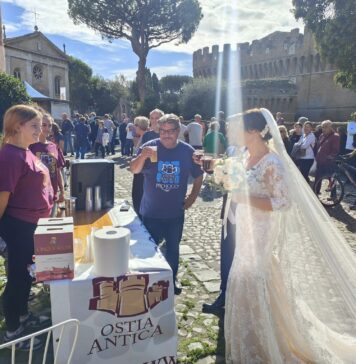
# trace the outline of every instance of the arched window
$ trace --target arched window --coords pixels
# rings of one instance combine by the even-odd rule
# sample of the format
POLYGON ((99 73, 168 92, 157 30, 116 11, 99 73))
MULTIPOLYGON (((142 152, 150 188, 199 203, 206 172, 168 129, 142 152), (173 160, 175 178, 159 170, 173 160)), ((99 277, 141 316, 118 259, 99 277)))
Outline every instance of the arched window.
POLYGON ((258 68, 256 64, 254 66, 254 78, 257 79, 258 79, 258 68))
POLYGON ((250 79, 253 79, 254 78, 253 73, 253 69, 252 65, 249 66, 250 74, 250 79))
POLYGON ((283 60, 279 60, 279 62, 278 66, 279 72, 278 74, 282 76, 284 73, 284 71, 283 60))
POLYGON ((20 81, 21 79, 21 72, 19 68, 15 68, 13 74, 13 76, 19 79, 20 81))
POLYGON ((60 96, 60 94, 61 80, 60 76, 56 76, 54 82, 55 94, 56 96, 60 96))
POLYGON ((264 78, 264 73, 262 64, 259 64, 259 74, 260 78, 264 78))
POLYGON ((313 55, 310 55, 308 58, 307 71, 308 73, 312 73, 313 71, 313 67, 314 59, 313 55))
POLYGON ((319 72, 320 68, 319 70, 320 66, 320 54, 317 54, 315 58, 315 63, 314 68, 315 72, 319 72))
POLYGON ((291 74, 295 75, 297 72, 297 68, 298 60, 296 56, 294 59, 293 57, 292 67, 291 74))
POLYGON ((305 58, 303 55, 300 59, 299 70, 302 75, 304 72, 305 62, 305 58))
POLYGON ((289 75, 290 75, 290 61, 289 57, 286 61, 286 74, 289 75))

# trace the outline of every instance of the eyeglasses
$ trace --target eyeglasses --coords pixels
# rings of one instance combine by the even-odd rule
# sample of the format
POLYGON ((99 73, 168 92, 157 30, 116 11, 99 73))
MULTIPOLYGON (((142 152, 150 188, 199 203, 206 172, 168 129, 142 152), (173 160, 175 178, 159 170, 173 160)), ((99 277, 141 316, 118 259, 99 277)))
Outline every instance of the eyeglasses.
POLYGON ((173 135, 178 128, 173 128, 175 129, 159 129, 159 134, 162 135, 173 135))

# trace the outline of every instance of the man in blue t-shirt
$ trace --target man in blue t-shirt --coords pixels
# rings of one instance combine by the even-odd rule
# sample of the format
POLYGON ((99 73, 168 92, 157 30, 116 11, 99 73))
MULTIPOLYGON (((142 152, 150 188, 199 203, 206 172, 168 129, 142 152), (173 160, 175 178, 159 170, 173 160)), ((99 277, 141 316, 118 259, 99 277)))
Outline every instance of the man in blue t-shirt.
POLYGON ((130 167, 133 174, 144 173, 144 190, 140 208, 140 212, 144 224, 157 244, 164 238, 166 245, 166 258, 171 267, 173 272, 174 288, 175 294, 180 294, 181 288, 177 286, 176 279, 179 262, 179 246, 182 235, 184 220, 184 212, 193 205, 199 193, 203 179, 203 171, 193 160, 194 148, 178 139, 180 130, 179 118, 173 114, 168 114, 159 119, 159 138, 146 143, 138 150, 137 157, 132 160, 130 167), (190 195, 186 196, 189 174, 195 178, 190 195))

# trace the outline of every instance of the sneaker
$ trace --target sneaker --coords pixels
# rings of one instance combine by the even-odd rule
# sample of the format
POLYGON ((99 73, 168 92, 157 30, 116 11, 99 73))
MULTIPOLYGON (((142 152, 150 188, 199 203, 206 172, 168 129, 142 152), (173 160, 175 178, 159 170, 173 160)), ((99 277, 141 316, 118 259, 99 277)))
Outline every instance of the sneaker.
POLYGON ((51 324, 51 319, 47 316, 42 315, 38 316, 36 316, 31 312, 29 312, 28 316, 25 318, 20 318, 20 322, 24 327, 25 328, 42 328, 49 327, 51 324))
MULTIPOLYGON (((15 340, 25 336, 25 329, 23 325, 19 325, 21 326, 16 330, 14 334, 10 334, 6 331, 3 337, 3 341, 4 343, 8 343, 15 340)), ((27 339, 29 340, 22 341, 16 344, 15 345, 16 350, 23 351, 30 351, 31 349, 31 339, 27 339)), ((38 337, 33 338, 33 344, 32 346, 33 350, 37 350, 43 347, 45 342, 38 337)), ((12 346, 8 346, 7 348, 12 350, 12 346)))

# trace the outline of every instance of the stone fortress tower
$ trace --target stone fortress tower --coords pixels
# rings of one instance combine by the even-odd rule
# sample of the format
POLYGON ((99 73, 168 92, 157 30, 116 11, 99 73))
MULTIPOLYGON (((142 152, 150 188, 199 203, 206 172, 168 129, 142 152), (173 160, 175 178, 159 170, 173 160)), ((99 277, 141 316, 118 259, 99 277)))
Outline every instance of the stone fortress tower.
POLYGON ((2 20, 1 7, 1 3, 0 6, 0 72, 5 72, 5 53, 3 41, 3 31, 2 20))
MULTIPOLYGON (((266 107, 274 113, 281 111, 288 120, 292 121, 300 116, 305 116, 314 121, 329 119, 336 121, 343 121, 348 119, 351 113, 356 110, 356 93, 348 90, 343 89, 334 82, 334 77, 337 70, 334 66, 322 59, 318 50, 312 33, 306 29, 304 35, 300 33, 298 28, 287 32, 277 31, 251 43, 243 43, 237 44, 240 54, 240 63, 241 81, 244 109, 255 107, 266 107)), ((229 62, 232 50, 230 44, 225 44, 221 53, 218 45, 213 45, 210 53, 209 46, 193 52, 193 77, 217 77, 219 57, 222 57, 222 76, 225 80, 228 76, 229 62)))

